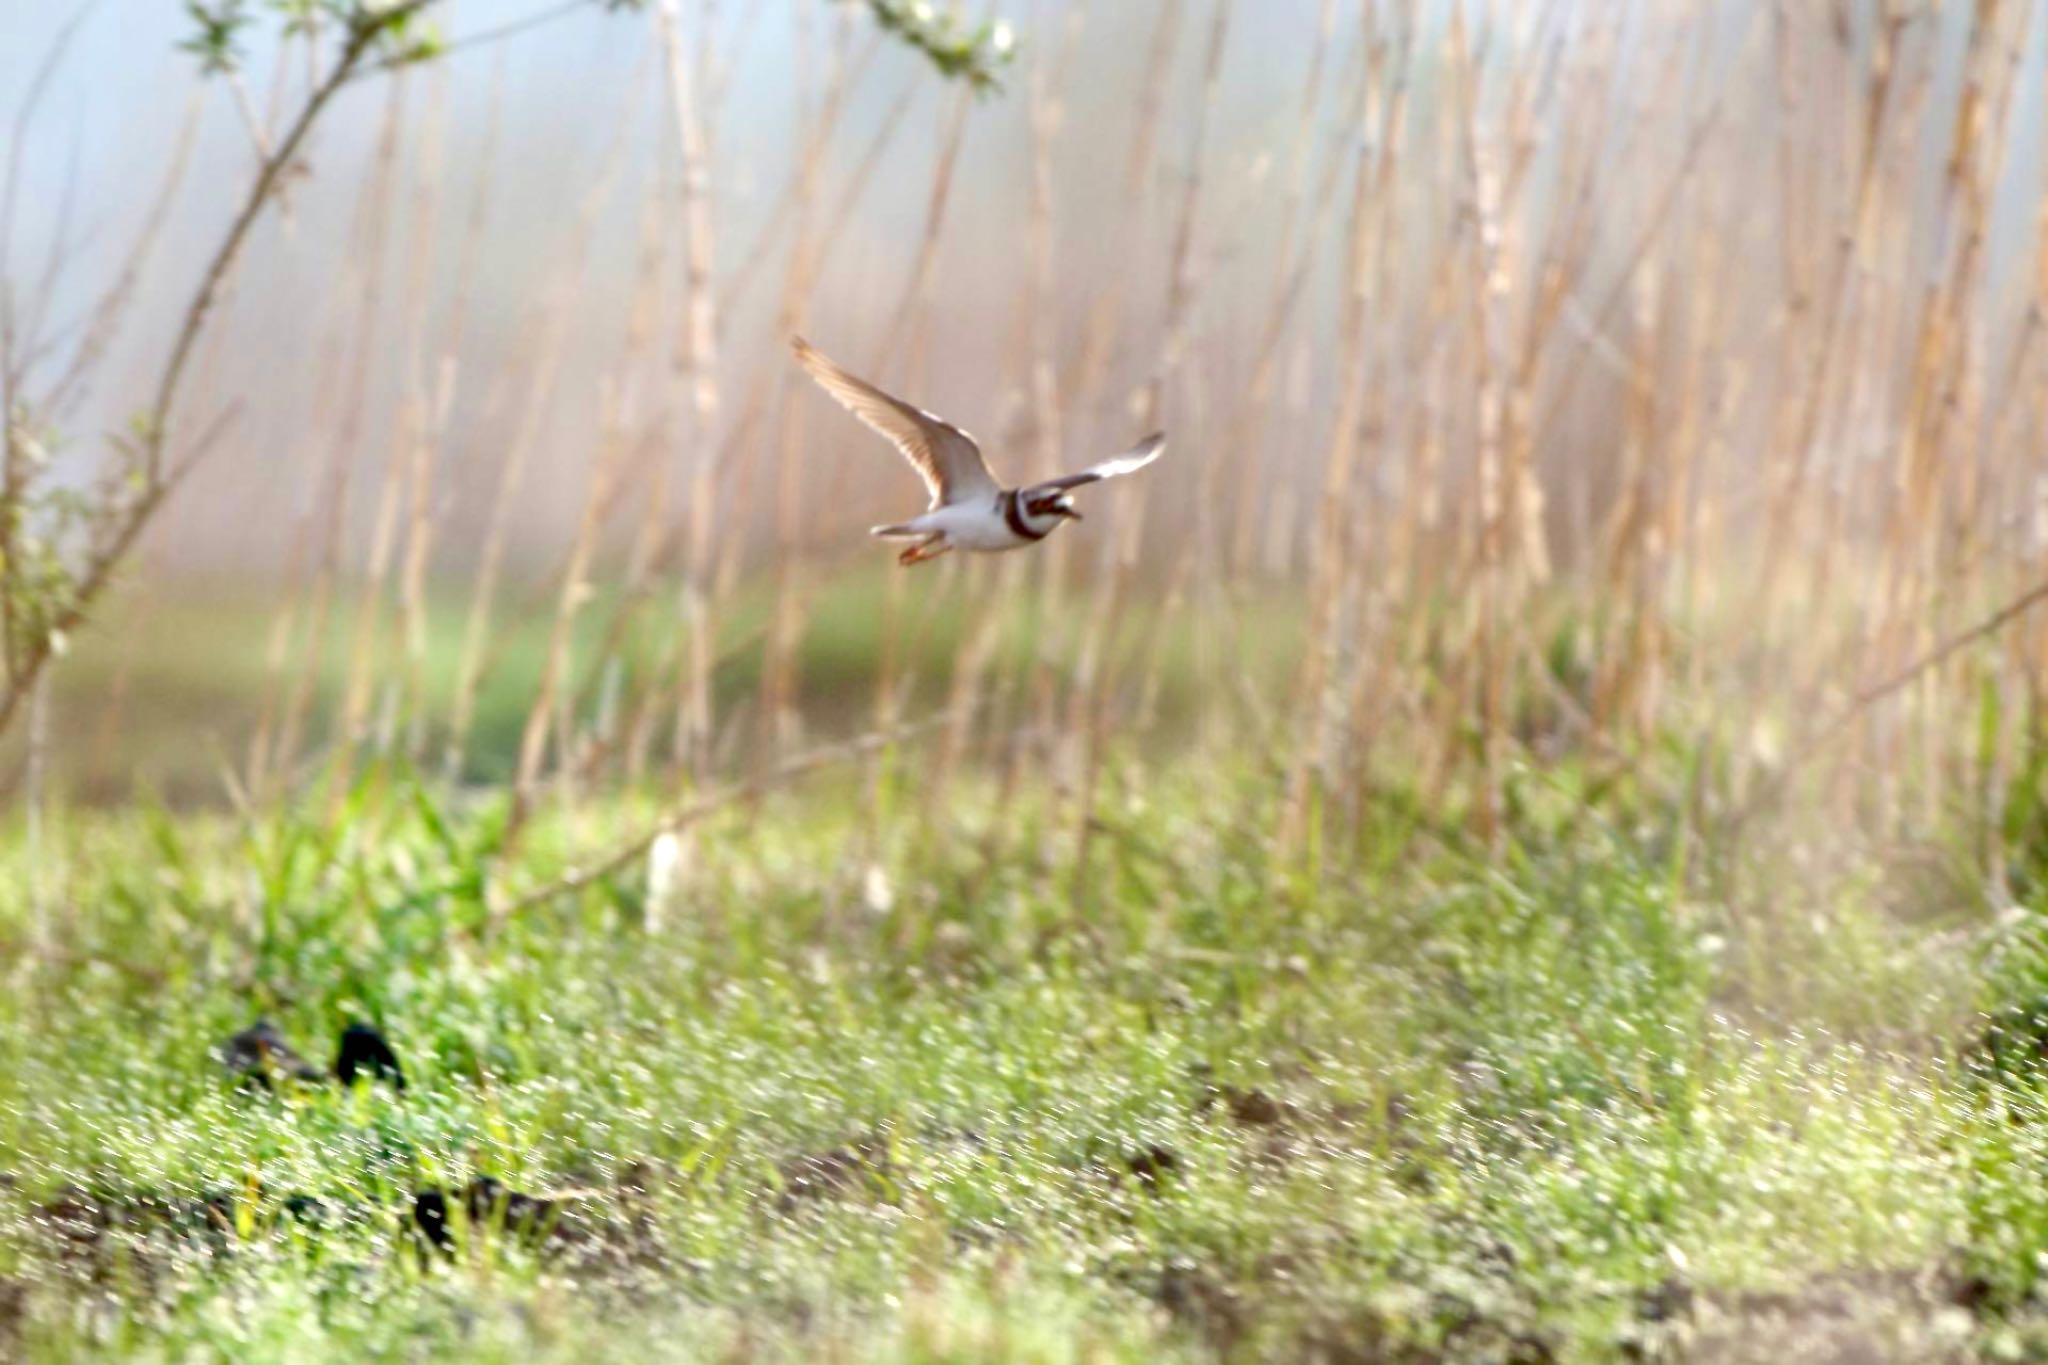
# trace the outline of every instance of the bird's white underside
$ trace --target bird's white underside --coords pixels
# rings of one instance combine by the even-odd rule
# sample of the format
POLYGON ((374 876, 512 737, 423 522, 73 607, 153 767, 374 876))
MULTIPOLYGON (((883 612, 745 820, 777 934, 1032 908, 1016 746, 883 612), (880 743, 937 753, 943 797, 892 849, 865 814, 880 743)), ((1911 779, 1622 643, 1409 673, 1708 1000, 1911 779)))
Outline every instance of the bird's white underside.
MULTIPOLYGON (((1018 548, 1036 541, 1017 535, 1007 523, 996 498, 968 503, 964 502, 942 505, 906 523, 924 534, 942 534, 949 546, 966 551, 995 552, 1018 548)), ((1048 533, 1061 518, 1034 516, 1020 508, 1020 517, 1034 533, 1048 533)))

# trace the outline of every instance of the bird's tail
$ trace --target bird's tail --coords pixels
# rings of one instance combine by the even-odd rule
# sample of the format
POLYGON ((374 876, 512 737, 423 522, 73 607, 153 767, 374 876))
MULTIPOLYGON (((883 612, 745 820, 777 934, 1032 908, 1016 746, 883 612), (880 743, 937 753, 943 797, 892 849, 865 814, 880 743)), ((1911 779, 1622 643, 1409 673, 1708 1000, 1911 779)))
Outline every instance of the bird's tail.
POLYGON ((877 538, 918 538, 928 534, 907 523, 897 523, 877 526, 870 528, 870 535, 877 538))

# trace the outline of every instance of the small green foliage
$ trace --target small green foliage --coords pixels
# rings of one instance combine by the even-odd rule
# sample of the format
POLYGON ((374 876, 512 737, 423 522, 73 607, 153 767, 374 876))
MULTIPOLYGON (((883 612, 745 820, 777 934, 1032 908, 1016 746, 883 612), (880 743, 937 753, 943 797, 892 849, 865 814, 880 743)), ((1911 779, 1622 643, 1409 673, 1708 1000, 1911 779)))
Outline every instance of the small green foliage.
POLYGON ((389 35, 386 41, 387 61, 397 65, 422 63, 436 59, 446 50, 447 44, 443 35, 433 26, 423 23, 414 25, 404 25, 389 35))
MULTIPOLYGON (((866 0, 876 25, 924 56, 945 78, 965 80, 982 94, 998 89, 1001 71, 1014 57, 1014 32, 1006 21, 966 24, 953 9, 942 12, 924 0, 866 0)), ((278 18, 286 37, 314 34, 323 29, 365 37, 381 67, 429 62, 447 50, 447 40, 421 20, 426 6, 407 5, 403 0, 266 0, 265 8, 278 18)), ((239 69, 245 35, 256 18, 248 0, 186 0, 186 8, 198 30, 179 47, 198 56, 204 75, 226 74, 239 69)), ((591 0, 600 9, 613 14, 643 10, 648 0, 591 0)))
POLYGON ((202 72, 207 75, 230 73, 238 68, 241 56, 240 40, 244 31, 255 20, 243 0, 217 0, 210 4, 200 0, 186 0, 186 11, 198 28, 195 34, 180 44, 181 49, 195 54, 199 59, 202 72))
POLYGON ((963 22, 954 9, 942 13, 926 0, 868 0, 868 6, 878 26, 923 54, 946 78, 966 80, 977 92, 984 93, 998 89, 1001 70, 1014 58, 1014 32, 1006 21, 993 21, 971 26, 963 22))
MULTIPOLYGON (((267 0, 265 8, 278 19, 281 34, 287 38, 330 33, 359 40, 380 67, 431 61, 446 49, 446 40, 423 16, 428 5, 407 4, 404 0, 267 0)), ((258 18, 245 0, 186 0, 187 11, 199 29, 179 46, 199 57, 203 75, 227 74, 239 69, 243 40, 258 18)))
POLYGON ((326 0, 270 0, 270 7, 283 21, 283 34, 288 37, 301 36, 315 31, 323 16, 331 15, 334 7, 326 0))
POLYGON ((12 497, 0 499, 0 621, 10 662, 41 654, 62 654, 67 643, 64 624, 79 601, 83 568, 93 547, 106 539, 145 486, 141 464, 142 429, 130 424, 136 435, 109 437, 117 458, 107 463, 95 481, 80 486, 52 478, 53 456, 63 448, 62 433, 38 421, 25 406, 16 406, 5 437, 14 460, 12 497))

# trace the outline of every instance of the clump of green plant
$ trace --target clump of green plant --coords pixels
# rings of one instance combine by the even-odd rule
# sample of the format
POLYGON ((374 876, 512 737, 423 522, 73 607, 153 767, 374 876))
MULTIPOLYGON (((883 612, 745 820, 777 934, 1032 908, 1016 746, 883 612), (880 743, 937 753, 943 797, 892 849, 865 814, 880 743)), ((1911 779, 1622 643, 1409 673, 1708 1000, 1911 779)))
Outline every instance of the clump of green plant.
POLYGON ((1001 71, 1014 57, 1014 33, 1009 24, 999 20, 969 25, 952 9, 940 14, 928 0, 867 0, 876 24, 924 55, 946 77, 966 80, 979 93, 997 88, 1001 71))

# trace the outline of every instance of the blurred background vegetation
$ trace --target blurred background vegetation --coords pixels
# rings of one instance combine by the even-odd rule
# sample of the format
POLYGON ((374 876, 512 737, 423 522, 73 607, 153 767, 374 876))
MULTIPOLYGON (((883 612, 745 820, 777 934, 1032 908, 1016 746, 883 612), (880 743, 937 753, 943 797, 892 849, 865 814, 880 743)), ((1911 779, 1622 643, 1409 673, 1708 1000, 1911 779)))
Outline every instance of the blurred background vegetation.
MULTIPOLYGON (((42 716, 52 788, 99 801, 150 788, 195 801, 342 750, 457 755, 469 776, 543 772, 679 775, 786 749, 809 720, 898 722, 913 694, 979 708, 974 735, 1162 727, 1161 692, 1203 698, 1201 740, 1288 754, 1290 803, 1354 792, 1395 732, 1445 790, 1472 774, 1483 823, 1517 754, 1590 746, 1623 762, 1667 732, 1708 741, 1721 800, 1773 784, 1801 733, 2023 592, 2040 568, 2042 20, 2035 6, 1740 5, 1171 4, 1043 4, 1003 18, 890 5, 694 4, 434 5, 326 110, 250 237, 190 370, 186 445, 224 424, 140 543, 103 620, 67 635, 42 716), (1173 432, 1172 460, 1039 555, 892 578, 859 532, 918 496, 892 455, 797 383, 780 341, 799 328, 872 375, 965 422, 1018 478, 1088 458, 1155 420, 1173 432)), ((269 6, 208 8, 220 54, 184 8, 13 6, 0 73, 25 98, 9 177, 17 420, 82 487, 145 402, 198 270, 334 37, 269 6)), ((2026 765, 2042 637, 2031 616, 1889 692, 1830 740, 1838 802, 1979 799, 2026 765)))

